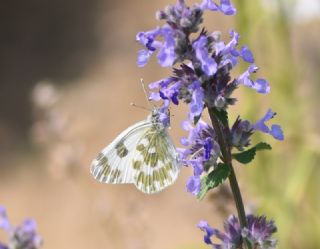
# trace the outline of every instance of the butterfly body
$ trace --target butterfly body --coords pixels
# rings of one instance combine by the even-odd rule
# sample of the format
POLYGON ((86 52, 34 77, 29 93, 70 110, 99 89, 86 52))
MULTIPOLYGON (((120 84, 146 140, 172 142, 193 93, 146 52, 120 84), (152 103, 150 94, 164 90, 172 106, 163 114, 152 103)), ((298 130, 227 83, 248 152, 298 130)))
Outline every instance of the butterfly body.
POLYGON ((120 184, 132 183, 141 191, 148 194, 156 193, 173 184, 177 178, 180 170, 180 164, 177 152, 171 139, 168 133, 167 128, 160 120, 160 115, 159 110, 155 108, 146 120, 136 123, 128 128, 115 138, 113 142, 101 151, 97 157, 92 161, 91 168, 91 173, 95 179, 103 183, 120 184))

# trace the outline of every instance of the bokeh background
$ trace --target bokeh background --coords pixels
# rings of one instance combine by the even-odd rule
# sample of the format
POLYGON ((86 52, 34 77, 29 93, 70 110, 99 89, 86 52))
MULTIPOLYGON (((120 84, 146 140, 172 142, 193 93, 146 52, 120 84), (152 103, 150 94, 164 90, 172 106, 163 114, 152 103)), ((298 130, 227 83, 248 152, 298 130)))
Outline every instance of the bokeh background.
MULTIPOLYGON (((0 2, 0 23, 0 204, 7 208, 11 223, 18 225, 26 216, 36 219, 39 232, 43 236, 45 249, 90 248, 139 249, 174 249, 207 248, 202 241, 202 232, 197 230, 196 225, 200 219, 207 219, 212 226, 221 228, 223 220, 231 213, 235 212, 228 185, 214 191, 200 202, 185 191, 185 183, 191 169, 184 168, 176 184, 157 195, 146 196, 136 190, 134 186, 112 186, 100 184, 94 181, 89 174, 89 164, 98 152, 126 127, 145 118, 147 114, 144 110, 131 107, 130 102, 146 106, 146 101, 139 82, 141 77, 148 83, 166 76, 171 71, 162 68, 153 60, 143 69, 138 68, 135 63, 138 46, 135 41, 135 34, 142 30, 148 30, 157 25, 154 15, 155 11, 172 2, 168 0, 151 1, 145 0, 118 1, 100 0, 71 0, 65 1, 33 0, 25 1, 12 0, 0 2)), ((227 39, 228 30, 233 27, 241 33, 241 44, 248 44, 254 53, 257 65, 261 67, 259 74, 267 77, 273 89, 268 96, 260 96, 248 89, 240 89, 238 106, 229 109, 235 118, 239 113, 254 122, 270 107, 279 113, 274 122, 280 123, 284 129, 286 140, 280 143, 266 136, 262 137, 274 147, 272 152, 260 153, 255 163, 245 167, 236 165, 247 210, 274 218, 278 226, 279 248, 320 248, 320 170, 319 166, 320 158, 320 100, 320 3, 316 0, 233 0, 239 11, 235 17, 225 17, 218 13, 207 13, 205 23, 209 31, 221 30, 227 39)), ((179 126, 186 115, 186 108, 174 109, 171 133, 177 143, 183 134, 179 126)), ((5 237, 0 231, 0 239, 5 237)))

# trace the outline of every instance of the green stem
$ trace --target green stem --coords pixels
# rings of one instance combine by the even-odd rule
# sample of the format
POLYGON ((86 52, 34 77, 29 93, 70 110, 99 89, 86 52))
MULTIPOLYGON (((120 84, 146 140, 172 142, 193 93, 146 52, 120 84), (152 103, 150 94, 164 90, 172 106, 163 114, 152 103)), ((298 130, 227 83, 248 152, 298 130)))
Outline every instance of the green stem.
MULTIPOLYGON (((229 182, 233 195, 236 206, 239 219, 241 228, 243 228, 247 226, 246 216, 243 203, 241 194, 235 173, 232 163, 232 157, 231 153, 230 148, 228 145, 222 129, 223 129, 222 124, 217 118, 214 113, 213 109, 208 108, 209 113, 212 124, 217 136, 218 141, 222 155, 222 158, 224 162, 230 169, 229 182)), ((250 242, 246 241, 247 248, 252 248, 250 242)))

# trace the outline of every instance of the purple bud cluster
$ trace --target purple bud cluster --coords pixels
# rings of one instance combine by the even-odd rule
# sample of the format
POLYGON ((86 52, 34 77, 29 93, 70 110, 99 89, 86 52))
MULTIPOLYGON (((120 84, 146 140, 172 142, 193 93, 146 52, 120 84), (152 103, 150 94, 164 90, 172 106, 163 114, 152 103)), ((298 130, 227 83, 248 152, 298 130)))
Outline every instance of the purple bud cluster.
POLYGON ((222 232, 217 229, 210 227, 206 221, 202 221, 198 224, 198 228, 205 232, 204 241, 206 244, 210 245, 215 249, 222 249, 243 248, 244 243, 245 239, 251 246, 251 248, 260 249, 271 249, 275 248, 277 243, 275 239, 271 237, 277 230, 274 221, 267 221, 266 216, 259 216, 247 215, 247 225, 245 228, 241 228, 238 220, 233 214, 225 221, 224 226, 224 232, 222 232), (220 241, 220 244, 212 242, 212 237, 220 241))
POLYGON ((1 242, 0 243, 0 249, 38 249, 42 246, 42 241, 41 237, 37 234, 35 221, 31 219, 25 219, 21 225, 15 227, 11 225, 9 221, 4 207, 0 206, 0 229, 3 229, 7 233, 8 237, 8 243, 7 245, 1 242))
MULTIPOLYGON (((163 10, 157 12, 156 17, 160 20, 165 20, 165 24, 147 32, 141 32, 137 34, 136 39, 144 48, 138 52, 138 65, 142 67, 146 65, 151 56, 156 52, 158 63, 164 67, 173 67, 173 75, 150 84, 150 100, 157 101, 162 101, 162 112, 166 114, 170 104, 179 105, 182 101, 189 106, 188 120, 182 126, 189 134, 188 138, 182 138, 181 143, 188 148, 179 150, 183 163, 193 167, 193 175, 188 179, 187 190, 197 196, 200 190, 200 178, 203 172, 208 172, 210 167, 214 168, 220 155, 220 149, 213 128, 200 119, 205 108, 221 111, 226 111, 229 105, 234 105, 237 99, 233 97, 234 91, 241 85, 248 87, 259 93, 266 94, 270 92, 270 86, 264 78, 253 79, 253 74, 257 72, 258 68, 254 63, 254 57, 247 45, 238 49, 239 35, 235 30, 230 30, 230 40, 226 43, 221 40, 221 33, 217 31, 210 33, 200 26, 203 20, 203 12, 207 10, 220 12, 226 15, 234 15, 236 10, 229 0, 220 0, 220 5, 212 0, 204 0, 199 4, 195 4, 190 7, 185 4, 184 0, 178 0, 175 5, 169 5, 163 10), (241 61, 248 64, 247 70, 237 77, 232 79, 229 72, 236 67, 241 61)), ((231 127, 224 127, 224 132, 230 148, 235 148, 241 151, 250 145, 250 137, 256 131, 267 133, 279 140, 283 140, 283 134, 279 125, 273 125, 269 128, 265 123, 274 117, 275 113, 269 110, 263 118, 254 124, 246 120, 238 118, 231 127)), ((162 121, 167 124, 168 118, 162 114, 162 121)))

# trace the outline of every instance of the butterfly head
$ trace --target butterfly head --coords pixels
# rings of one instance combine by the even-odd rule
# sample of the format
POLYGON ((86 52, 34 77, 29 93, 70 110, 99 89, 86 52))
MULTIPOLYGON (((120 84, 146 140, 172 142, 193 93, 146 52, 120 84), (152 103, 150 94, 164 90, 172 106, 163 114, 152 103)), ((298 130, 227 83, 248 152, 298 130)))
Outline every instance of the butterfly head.
POLYGON ((170 126, 170 114, 169 110, 167 110, 163 111, 163 110, 156 107, 155 106, 152 110, 151 114, 150 114, 149 118, 153 124, 161 129, 165 128, 170 126))

